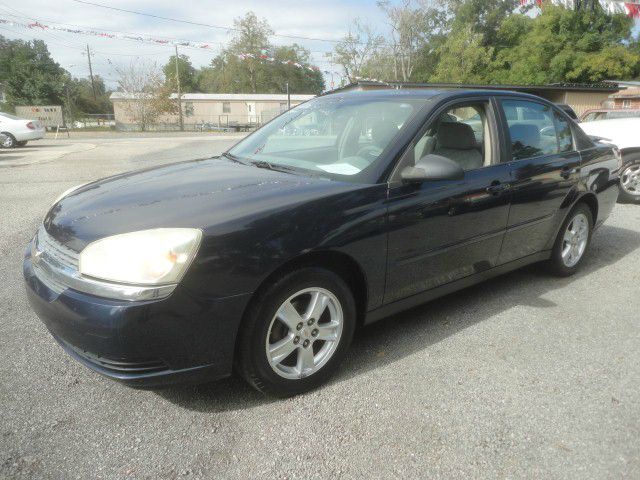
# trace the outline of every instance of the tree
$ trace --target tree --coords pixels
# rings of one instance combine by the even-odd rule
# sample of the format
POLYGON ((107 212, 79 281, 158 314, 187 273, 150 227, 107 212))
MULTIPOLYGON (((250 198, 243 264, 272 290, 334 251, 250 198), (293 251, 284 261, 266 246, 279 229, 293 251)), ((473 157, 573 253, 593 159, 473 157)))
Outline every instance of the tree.
POLYGON ((384 43, 384 38, 373 30, 369 25, 364 23, 358 19, 355 19, 352 24, 347 35, 335 46, 334 51, 329 56, 334 63, 342 67, 346 78, 351 82, 355 82, 359 78, 363 76, 367 63, 374 59, 376 52, 384 43))
POLYGON ((483 36, 479 33, 474 33, 470 25, 465 29, 461 28, 451 34, 447 40, 439 49, 439 61, 431 80, 435 82, 458 83, 485 83, 488 69, 492 62, 493 48, 483 45, 483 36))
POLYGON ((170 98, 171 90, 167 85, 156 63, 140 60, 131 62, 127 67, 116 67, 119 78, 118 82, 120 90, 132 97, 131 101, 125 103, 125 110, 142 131, 146 130, 157 121, 160 116, 165 113, 177 113, 177 104, 170 98))
POLYGON ((240 32, 231 41, 227 52, 233 55, 248 54, 251 56, 243 60, 238 66, 241 73, 248 77, 250 92, 257 93, 259 83, 264 80, 263 73, 263 69, 261 69, 260 55, 269 50, 270 45, 268 39, 273 32, 266 20, 259 20, 255 13, 250 11, 243 16, 234 20, 234 28, 240 32))
POLYGON ((85 78, 74 80, 75 86, 75 95, 70 98, 75 98, 75 105, 80 112, 90 114, 98 114, 113 113, 113 106, 109 99, 111 91, 107 90, 103 79, 98 75, 94 75, 94 83, 96 95, 94 99, 92 85, 89 78, 85 78))
MULTIPOLYGON (((180 88, 182 92, 192 93, 197 92, 197 71, 193 66, 190 59, 187 55, 181 54, 177 58, 177 66, 179 74, 180 88)), ((177 91, 176 72, 176 57, 174 54, 162 68, 167 85, 175 91, 177 91)))
POLYGON ((395 80, 409 81, 417 60, 418 52, 429 36, 428 13, 427 9, 414 6, 413 0, 402 0, 399 5, 393 5, 387 0, 378 0, 378 6, 386 13, 388 22, 391 28, 391 34, 392 46, 391 51, 393 62, 395 80))
POLYGON ((266 21, 258 19, 252 11, 243 17, 236 19, 235 25, 238 30, 227 48, 212 60, 211 65, 200 70, 197 75, 197 85, 199 90, 203 92, 228 93, 284 93, 288 82, 290 93, 321 93, 324 88, 324 82, 321 72, 310 68, 310 52, 297 44, 276 47, 270 44, 268 38, 273 32, 266 21))
POLYGON ((63 105, 65 96, 65 80, 69 74, 52 59, 44 41, 40 40, 27 41, 6 39, 0 35, 0 83, 3 84, 8 103, 11 107, 18 105, 63 105))
POLYGON ((631 20, 620 14, 610 15, 602 9, 582 9, 574 10, 548 4, 537 18, 526 20, 514 16, 504 22, 497 37, 506 41, 506 45, 497 52, 488 80, 496 83, 541 84, 560 82, 595 82, 615 78, 632 78, 640 72, 640 55, 623 43, 630 39, 631 20))

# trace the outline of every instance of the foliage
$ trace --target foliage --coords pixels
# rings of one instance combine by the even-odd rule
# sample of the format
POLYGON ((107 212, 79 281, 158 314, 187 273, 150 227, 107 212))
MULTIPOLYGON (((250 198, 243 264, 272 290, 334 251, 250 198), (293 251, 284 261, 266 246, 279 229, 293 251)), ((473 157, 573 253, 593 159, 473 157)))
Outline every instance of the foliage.
POLYGON ((608 79, 633 78, 640 73, 640 56, 622 43, 629 39, 631 23, 624 15, 609 15, 600 9, 570 10, 560 6, 546 5, 542 12, 537 18, 526 21, 515 15, 505 20, 498 34, 498 39, 504 39, 507 46, 497 53, 488 81, 500 83, 533 84, 542 84, 558 82, 597 82, 608 79))
MULTIPOLYGON (((197 91, 197 71, 193 66, 190 59, 187 55, 179 54, 177 58, 178 77, 180 81, 180 90, 183 92, 193 92, 197 91)), ((177 91, 176 73, 176 56, 172 55, 162 69, 165 77, 166 84, 176 91, 177 91)))
POLYGON ((431 80, 435 82, 456 83, 480 83, 484 82, 487 69, 491 64, 493 52, 493 48, 484 46, 482 34, 474 33, 469 26, 464 29, 460 28, 450 35, 447 40, 439 49, 439 61, 431 80))
MULTIPOLYGON (((355 82, 358 78, 367 76, 367 63, 374 61, 377 50, 383 46, 384 40, 382 36, 378 34, 368 25, 362 22, 358 19, 355 19, 352 24, 347 35, 336 45, 332 53, 328 55, 332 62, 339 65, 343 68, 345 76, 350 82, 355 82)), ((374 68, 368 68, 370 72, 374 68)))
POLYGON ((640 77, 640 42, 631 37, 632 20, 621 14, 608 14, 597 0, 575 0, 571 2, 544 2, 538 15, 529 15, 531 7, 521 7, 519 0, 414 0, 422 3, 417 7, 409 0, 403 0, 400 4, 392 7, 385 1, 378 2, 387 17, 391 30, 388 41, 378 35, 373 43, 365 33, 371 30, 366 24, 358 23, 358 36, 351 31, 336 47, 332 57, 342 68, 351 82, 357 75, 399 81, 462 83, 539 84, 561 82, 597 82, 608 79, 631 79, 640 77), (570 9, 557 3, 570 3, 570 9))
POLYGON ((45 43, 39 39, 28 42, 20 40, 8 40, 0 35, 0 82, 3 86, 7 98, 7 102, 10 106, 25 105, 63 105, 65 94, 65 82, 68 77, 67 72, 57 63, 52 59, 45 43))
POLYGON ((127 67, 117 69, 119 77, 118 84, 121 91, 134 97, 136 101, 124 102, 124 108, 126 112, 142 131, 148 130, 164 113, 177 113, 177 102, 171 98, 171 88, 165 81, 160 69, 155 62, 139 61, 132 61, 127 67))
POLYGON ((203 92, 222 93, 284 93, 288 82, 290 93, 321 93, 324 88, 324 80, 320 72, 259 58, 262 56, 279 60, 295 62, 305 67, 310 66, 310 52, 297 44, 276 47, 269 42, 269 37, 273 32, 267 22, 259 19, 252 11, 234 21, 234 26, 238 31, 230 42, 228 47, 212 60, 211 65, 198 71, 196 81, 198 90, 203 92), (242 60, 239 55, 251 54, 242 60))
POLYGON ((109 99, 110 92, 106 88, 103 80, 98 76, 93 77, 96 91, 95 99, 90 79, 86 78, 76 79, 52 59, 45 43, 39 39, 28 42, 20 40, 8 40, 0 36, 0 83, 3 87, 7 98, 7 104, 0 106, 3 109, 12 109, 20 105, 64 105, 65 114, 70 120, 80 117, 84 113, 112 113, 112 105, 109 99))

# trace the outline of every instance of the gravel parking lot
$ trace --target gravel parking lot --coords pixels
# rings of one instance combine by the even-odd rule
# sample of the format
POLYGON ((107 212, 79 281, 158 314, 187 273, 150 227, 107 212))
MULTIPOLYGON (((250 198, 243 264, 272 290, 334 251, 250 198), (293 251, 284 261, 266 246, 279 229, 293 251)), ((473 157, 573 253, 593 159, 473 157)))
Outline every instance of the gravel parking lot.
POLYGON ((0 152, 0 438, 0 477, 5 478, 351 478, 640 478, 640 206, 618 205, 605 225, 597 232, 581 273, 570 279, 552 278, 535 265, 392 317, 359 332, 341 372, 325 388, 285 401, 262 397, 236 378, 196 387, 178 387, 156 391, 138 391, 104 379, 67 357, 26 304, 20 267, 23 249, 54 198, 68 187, 122 171, 218 153, 237 140, 234 136, 192 135, 110 135, 35 142, 27 148, 0 152))

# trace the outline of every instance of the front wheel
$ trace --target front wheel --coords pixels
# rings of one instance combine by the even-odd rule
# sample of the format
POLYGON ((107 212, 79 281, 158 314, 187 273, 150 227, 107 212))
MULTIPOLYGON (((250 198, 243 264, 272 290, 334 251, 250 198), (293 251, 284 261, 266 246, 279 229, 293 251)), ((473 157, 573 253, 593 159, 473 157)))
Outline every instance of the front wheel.
POLYGON ((556 239, 549 262, 549 266, 552 272, 560 276, 569 276, 574 274, 578 269, 583 259, 591 240, 591 236, 593 228, 593 217, 590 209, 585 203, 578 203, 568 215, 561 228, 556 239))
POLYGON ((620 178, 620 190, 619 201, 625 203, 636 203, 640 202, 640 164, 635 164, 629 166, 624 169, 620 178))
POLYGON ((251 306, 240 328, 238 359, 240 372, 251 385, 262 392, 283 397, 295 395, 312 389, 325 382, 341 362, 353 337, 356 321, 356 310, 354 298, 349 288, 341 278, 332 272, 318 268, 306 268, 283 276, 264 292, 251 306))

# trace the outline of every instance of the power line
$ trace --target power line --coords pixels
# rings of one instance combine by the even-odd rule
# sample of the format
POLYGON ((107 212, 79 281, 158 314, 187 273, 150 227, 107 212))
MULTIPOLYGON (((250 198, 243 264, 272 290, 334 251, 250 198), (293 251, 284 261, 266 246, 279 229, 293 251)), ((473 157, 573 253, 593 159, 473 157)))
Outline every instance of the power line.
MULTIPOLYGON (((163 16, 120 8, 82 0, 71 0, 75 2, 93 6, 112 10, 149 17, 167 21, 205 27, 230 31, 240 32, 242 30, 234 27, 216 25, 203 23, 163 16)), ((291 35, 273 33, 270 36, 293 39, 313 41, 319 41, 335 43, 338 43, 342 40, 291 35)))

